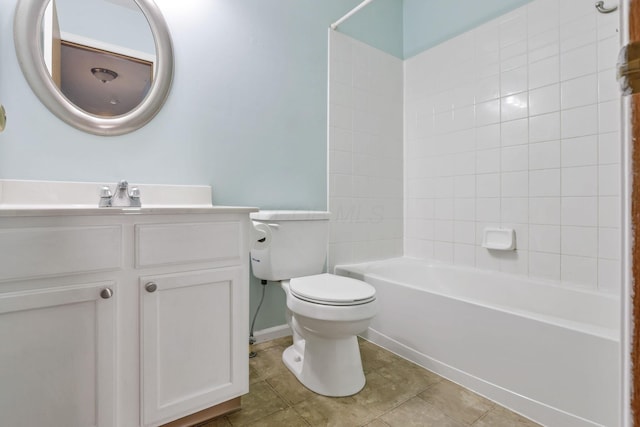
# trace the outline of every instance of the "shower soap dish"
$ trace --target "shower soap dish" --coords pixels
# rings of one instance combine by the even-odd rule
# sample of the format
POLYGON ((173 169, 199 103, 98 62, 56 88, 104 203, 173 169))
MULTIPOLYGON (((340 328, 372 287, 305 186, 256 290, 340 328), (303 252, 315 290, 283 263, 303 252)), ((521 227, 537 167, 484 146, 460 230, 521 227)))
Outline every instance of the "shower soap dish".
POLYGON ((515 230, 506 228, 496 228, 486 227, 483 231, 483 237, 482 246, 486 249, 507 251, 508 250, 515 250, 516 246, 515 235, 515 230))

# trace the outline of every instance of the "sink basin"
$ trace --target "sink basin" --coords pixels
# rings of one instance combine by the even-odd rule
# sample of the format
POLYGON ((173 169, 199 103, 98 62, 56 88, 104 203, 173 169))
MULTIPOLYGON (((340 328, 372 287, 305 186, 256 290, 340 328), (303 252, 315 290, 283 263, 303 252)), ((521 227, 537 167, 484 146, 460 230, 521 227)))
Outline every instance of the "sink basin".
POLYGON ((212 208, 211 187, 206 185, 175 185, 141 184, 132 183, 129 185, 138 187, 141 195, 142 208, 117 207, 111 208, 98 208, 100 190, 104 185, 114 189, 116 183, 90 182, 43 181, 20 180, 0 180, 0 211, 17 210, 89 210, 99 209, 101 211, 141 211, 165 209, 195 209, 212 208))

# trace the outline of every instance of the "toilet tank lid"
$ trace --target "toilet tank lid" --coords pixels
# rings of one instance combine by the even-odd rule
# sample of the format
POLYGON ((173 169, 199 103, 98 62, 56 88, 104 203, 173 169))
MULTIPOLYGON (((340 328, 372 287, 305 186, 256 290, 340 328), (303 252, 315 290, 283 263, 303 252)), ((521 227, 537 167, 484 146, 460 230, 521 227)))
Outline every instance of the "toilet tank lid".
POLYGON ((294 210, 260 210, 262 211, 249 213, 252 220, 267 221, 292 221, 315 220, 329 220, 331 213, 326 211, 316 211, 294 210))

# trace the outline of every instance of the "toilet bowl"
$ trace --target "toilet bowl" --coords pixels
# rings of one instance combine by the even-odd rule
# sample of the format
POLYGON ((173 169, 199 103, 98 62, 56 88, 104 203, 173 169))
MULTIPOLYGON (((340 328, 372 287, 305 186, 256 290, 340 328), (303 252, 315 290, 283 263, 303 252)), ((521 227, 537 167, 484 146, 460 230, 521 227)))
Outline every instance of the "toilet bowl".
POLYGON ((284 363, 302 384, 318 394, 337 397, 355 394, 364 387, 365 381, 357 338, 357 334, 364 332, 377 312, 377 304, 374 287, 360 280, 324 273, 328 235, 329 212, 307 211, 262 211, 251 214, 256 233, 251 252, 252 271, 257 278, 268 281, 279 281, 286 295, 287 321, 293 334, 293 345, 285 350, 282 358, 284 363))
POLYGON ((287 319, 293 333, 293 345, 285 350, 282 358, 284 363, 302 384, 316 393, 328 396, 348 396, 356 393, 364 387, 365 381, 357 339, 357 335, 366 330, 377 311, 374 288, 364 282, 354 279, 328 274, 320 274, 282 281, 281 285, 286 295, 287 311, 287 319), (343 292, 334 292, 338 288, 343 292))

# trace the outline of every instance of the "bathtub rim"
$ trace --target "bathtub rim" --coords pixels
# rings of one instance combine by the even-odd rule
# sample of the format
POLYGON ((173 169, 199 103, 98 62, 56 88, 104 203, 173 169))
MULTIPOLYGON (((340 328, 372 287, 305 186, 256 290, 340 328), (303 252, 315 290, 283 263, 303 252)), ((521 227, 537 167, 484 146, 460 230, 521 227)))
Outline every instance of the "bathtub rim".
MULTIPOLYGON (((498 275, 506 279, 511 278, 520 281, 525 281, 532 285, 561 290, 563 292, 574 292, 604 299, 620 304, 620 299, 619 295, 600 292, 587 288, 562 285, 558 281, 536 278, 510 273, 449 264, 438 261, 403 256, 359 263, 339 264, 334 267, 334 274, 339 275, 344 271, 361 275, 359 279, 364 281, 368 278, 387 282, 397 286, 402 286, 444 297, 456 299, 466 303, 490 308, 502 312, 553 325, 564 327, 573 331, 592 335, 619 343, 621 339, 621 329, 619 324, 617 328, 611 328, 601 325, 574 320, 559 316, 539 313, 524 309, 511 307, 486 301, 482 301, 457 295, 452 295, 433 289, 428 289, 387 277, 379 273, 374 273, 369 271, 370 266, 386 262, 406 262, 421 263, 428 267, 433 267, 451 270, 460 270, 470 273, 479 273, 489 275, 498 275)), ((619 315, 615 318, 619 320, 619 315)))

